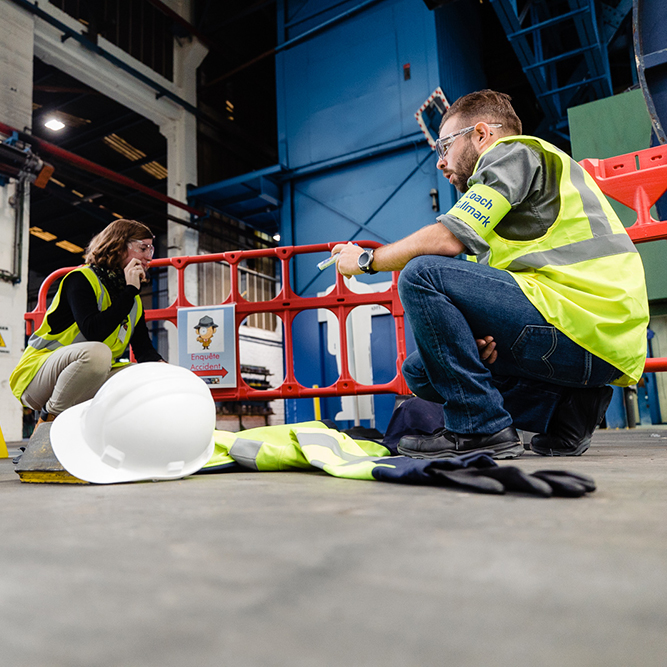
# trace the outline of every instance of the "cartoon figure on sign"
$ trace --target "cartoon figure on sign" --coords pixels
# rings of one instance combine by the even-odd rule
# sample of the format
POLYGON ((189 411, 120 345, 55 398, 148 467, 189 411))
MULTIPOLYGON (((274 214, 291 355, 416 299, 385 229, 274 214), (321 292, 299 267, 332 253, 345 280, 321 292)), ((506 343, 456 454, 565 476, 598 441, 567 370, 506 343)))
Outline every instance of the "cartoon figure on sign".
POLYGON ((202 317, 194 328, 198 334, 196 339, 202 346, 204 350, 207 350, 211 344, 212 338, 218 327, 210 316, 207 315, 202 317))

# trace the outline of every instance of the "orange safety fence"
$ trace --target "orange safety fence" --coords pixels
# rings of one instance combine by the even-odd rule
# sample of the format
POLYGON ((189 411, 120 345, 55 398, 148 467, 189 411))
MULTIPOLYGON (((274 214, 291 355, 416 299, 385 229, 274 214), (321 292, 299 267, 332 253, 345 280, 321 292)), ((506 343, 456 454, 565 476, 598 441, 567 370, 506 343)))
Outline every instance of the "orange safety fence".
POLYGON ((635 244, 643 242, 667 238, 667 221, 658 221, 651 216, 650 209, 667 189, 667 145, 657 147, 605 159, 585 159, 580 162, 581 166, 592 176, 602 191, 608 196, 637 212, 637 221, 627 229, 628 233, 635 244))
MULTIPOLYGON (((240 364, 237 364, 237 386, 233 388, 210 388, 215 400, 271 400, 281 398, 297 398, 389 393, 408 394, 409 390, 399 370, 406 357, 404 311, 399 299, 397 286, 398 272, 392 274, 391 286, 386 292, 356 293, 351 291, 337 272, 334 289, 324 296, 300 297, 291 288, 290 261, 298 255, 331 251, 336 243, 292 246, 256 250, 234 251, 188 257, 175 257, 152 260, 150 267, 169 267, 177 270, 177 298, 168 308, 145 310, 146 321, 165 320, 177 326, 177 309, 195 306, 186 298, 184 274, 186 267, 207 262, 227 262, 231 270, 231 290, 223 304, 235 304, 237 351, 240 324, 251 314, 273 313, 283 321, 284 341, 285 379, 278 387, 262 390, 251 387, 241 377, 240 364), (394 318, 397 350, 396 374, 390 382, 374 385, 361 384, 354 379, 349 371, 347 317, 354 308, 364 305, 383 305, 394 318), (292 326, 295 317, 302 310, 326 308, 338 317, 341 358, 341 374, 334 384, 323 387, 306 387, 297 381, 294 370, 294 349, 292 326), (266 301, 247 301, 239 291, 239 265, 243 259, 273 257, 281 263, 281 286, 278 296, 266 301)), ((627 231, 635 244, 652 240, 667 239, 667 222, 653 219, 649 210, 667 189, 667 147, 657 147, 603 160, 585 159, 580 162, 595 180, 605 194, 636 211, 638 219, 627 231)), ((56 271, 47 277, 40 288, 36 308, 25 315, 27 334, 31 334, 42 323, 47 307, 47 296, 50 286, 75 267, 68 267, 56 271)), ((646 372, 667 371, 667 358, 648 358, 645 367, 646 372)), ((363 247, 379 247, 377 242, 361 241, 363 247)))
MULTIPOLYGON (((667 190, 667 146, 659 146, 605 159, 584 159, 579 163, 594 179, 605 195, 634 210, 638 214, 635 223, 626 230, 635 244, 650 241, 667 239, 667 221, 656 220, 651 216, 650 209, 667 190)), ((645 372, 667 371, 667 358, 647 358, 645 372)))
MULTIPOLYGON (((297 398, 389 393, 410 394, 400 369, 406 357, 404 311, 398 295, 398 272, 393 273, 390 288, 384 292, 354 293, 347 287, 342 276, 335 271, 336 281, 333 290, 324 296, 302 297, 295 294, 291 286, 290 260, 299 255, 320 252, 330 252, 336 243, 292 246, 255 250, 235 251, 187 257, 175 257, 152 260, 150 267, 171 267, 177 270, 177 297, 168 308, 145 310, 146 321, 166 320, 177 326, 178 308, 195 307, 186 297, 184 273, 187 266, 210 262, 227 262, 231 270, 231 287, 229 295, 221 304, 235 304, 236 349, 238 350, 239 326, 250 315, 261 313, 273 313, 283 321, 285 373, 284 381, 277 387, 264 390, 250 387, 241 376, 240 364, 236 364, 237 386, 233 388, 210 388, 215 400, 269 400, 283 398, 297 398), (354 379, 349 371, 347 320, 349 313, 355 308, 364 305, 383 305, 394 318, 397 350, 396 375, 388 383, 369 385, 361 384, 354 379), (294 370, 294 351, 292 324, 297 314, 305 310, 321 308, 331 310, 338 318, 340 342, 341 372, 337 381, 327 387, 306 387, 297 381, 294 370), (266 301, 248 301, 239 292, 239 267, 241 260, 274 256, 281 264, 281 288, 278 296, 266 301)), ((40 288, 37 307, 25 316, 29 335, 42 323, 47 306, 47 294, 50 286, 74 267, 57 270, 48 277, 40 288)), ((361 241, 362 247, 379 247, 377 242, 361 241)), ((209 375, 208 371, 194 371, 200 375, 209 375)))

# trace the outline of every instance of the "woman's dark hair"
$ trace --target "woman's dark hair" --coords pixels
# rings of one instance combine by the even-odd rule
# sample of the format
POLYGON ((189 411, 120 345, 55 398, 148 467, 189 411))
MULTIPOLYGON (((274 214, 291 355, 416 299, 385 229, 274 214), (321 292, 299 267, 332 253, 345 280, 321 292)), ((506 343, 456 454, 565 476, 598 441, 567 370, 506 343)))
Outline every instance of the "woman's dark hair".
POLYGON ((142 223, 133 220, 119 219, 110 224, 101 232, 92 238, 86 250, 84 257, 85 263, 104 267, 113 270, 122 269, 122 262, 127 251, 127 243, 132 240, 154 239, 154 236, 148 227, 142 223))
POLYGON ((465 95, 457 99, 449 108, 444 115, 440 126, 440 131, 446 120, 454 116, 459 116, 465 126, 473 125, 478 122, 495 123, 502 123, 502 128, 498 134, 502 136, 519 135, 522 131, 522 124, 511 104, 511 99, 510 95, 487 89, 465 95))

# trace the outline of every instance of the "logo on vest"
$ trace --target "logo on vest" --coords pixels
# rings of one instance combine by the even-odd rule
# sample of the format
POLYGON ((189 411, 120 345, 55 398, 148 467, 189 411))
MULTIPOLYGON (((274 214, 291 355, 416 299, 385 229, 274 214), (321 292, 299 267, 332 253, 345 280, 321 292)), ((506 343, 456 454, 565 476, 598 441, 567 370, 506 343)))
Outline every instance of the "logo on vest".
POLYGON ((486 198, 474 192, 468 192, 454 205, 453 209, 459 209, 480 221, 485 228, 491 222, 491 218, 487 215, 484 215, 481 209, 485 209, 491 211, 493 207, 493 202, 491 198, 486 198))

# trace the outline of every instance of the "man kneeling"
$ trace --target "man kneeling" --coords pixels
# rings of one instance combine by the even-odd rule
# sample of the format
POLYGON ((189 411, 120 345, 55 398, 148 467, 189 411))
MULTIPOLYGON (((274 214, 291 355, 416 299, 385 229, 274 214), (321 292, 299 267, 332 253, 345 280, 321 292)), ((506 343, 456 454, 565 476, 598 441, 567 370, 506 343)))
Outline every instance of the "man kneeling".
POLYGON ((398 289, 418 347, 407 359, 402 370, 410 389, 420 398, 444 404, 445 429, 430 436, 406 436, 399 442, 399 453, 421 458, 440 458, 478 450, 491 450, 496 458, 515 458, 524 451, 516 428, 536 432, 530 447, 540 455, 579 456, 588 449, 594 429, 601 421, 612 397, 611 383, 623 386, 639 381, 645 362, 648 309, 643 266, 631 239, 593 179, 570 157, 545 140, 521 134, 521 123, 505 94, 484 90, 457 99, 444 116, 436 146, 441 173, 464 195, 445 215, 405 238, 372 251, 348 243, 334 246, 338 271, 344 275, 401 270, 398 289), (474 261, 462 261, 455 257, 463 252, 474 261))

